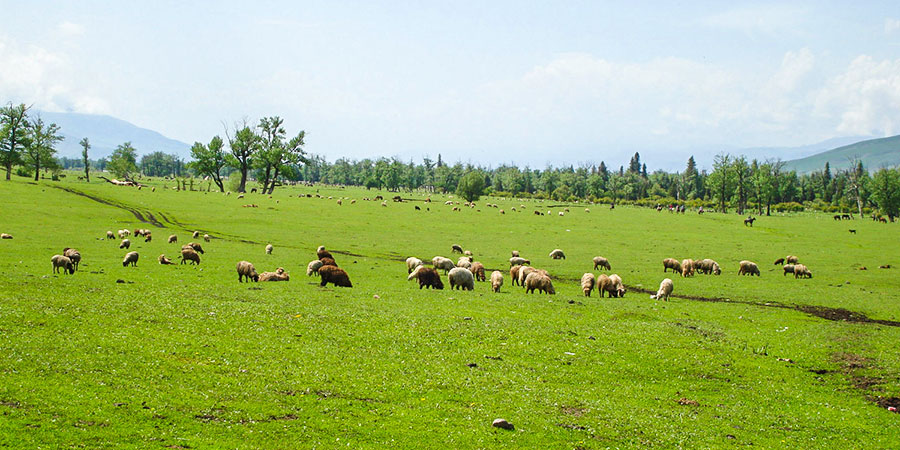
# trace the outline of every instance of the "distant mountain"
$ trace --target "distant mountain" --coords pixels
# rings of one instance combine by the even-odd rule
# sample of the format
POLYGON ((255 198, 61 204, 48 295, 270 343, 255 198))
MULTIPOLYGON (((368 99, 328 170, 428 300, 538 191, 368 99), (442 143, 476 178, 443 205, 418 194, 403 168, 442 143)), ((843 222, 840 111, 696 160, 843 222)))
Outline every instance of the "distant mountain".
POLYGON ((783 160, 792 160, 802 158, 833 149, 873 138, 871 136, 848 136, 828 139, 817 143, 793 147, 763 147, 743 148, 735 153, 742 154, 761 159, 768 158, 780 158, 783 160))
POLYGON ((807 173, 823 169, 827 160, 832 170, 848 169, 852 160, 859 159, 868 170, 873 171, 885 167, 895 167, 900 165, 900 135, 883 138, 866 140, 843 146, 802 158, 786 161, 785 166, 786 170, 795 170, 800 174, 807 173))
POLYGON ((65 113, 37 111, 30 115, 40 115, 45 122, 59 124, 61 134, 65 136, 65 140, 57 145, 58 156, 65 157, 81 157, 81 147, 79 143, 83 137, 87 137, 91 143, 90 158, 95 159, 110 155, 117 146, 130 141, 137 150, 139 156, 157 151, 180 156, 186 158, 190 156, 190 145, 183 142, 168 138, 155 131, 139 127, 126 121, 109 116, 74 113, 65 113))

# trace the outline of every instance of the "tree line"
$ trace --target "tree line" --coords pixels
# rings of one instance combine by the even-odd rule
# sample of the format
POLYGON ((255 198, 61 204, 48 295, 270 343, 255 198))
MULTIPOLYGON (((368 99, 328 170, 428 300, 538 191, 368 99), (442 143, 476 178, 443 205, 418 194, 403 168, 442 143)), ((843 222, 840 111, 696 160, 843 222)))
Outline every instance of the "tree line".
POLYGON ((727 212, 766 214, 776 211, 799 211, 809 208, 825 211, 862 213, 874 208, 893 219, 900 213, 900 169, 882 168, 871 174, 856 160, 850 169, 833 171, 827 162, 821 171, 801 175, 785 169, 783 161, 749 159, 745 156, 722 153, 715 156, 711 171, 699 170, 692 155, 681 172, 649 171, 637 152, 627 164, 613 170, 604 163, 534 169, 505 164, 495 168, 459 163, 447 164, 439 154, 436 160, 426 157, 419 163, 392 158, 338 159, 331 163, 321 155, 308 155, 305 151, 305 130, 289 137, 280 116, 264 117, 254 124, 244 120, 224 129, 225 138, 216 135, 207 143, 195 142, 191 149, 191 159, 186 162, 177 156, 154 151, 138 160, 136 149, 128 142, 119 145, 110 157, 94 161, 88 158, 90 143, 86 137, 81 142, 83 149, 81 160, 55 157, 54 145, 62 140, 57 124, 46 124, 39 118, 28 118, 28 106, 10 104, 0 109, 0 159, 8 180, 14 166, 31 169, 36 179, 39 171, 66 168, 83 168, 88 181, 90 169, 105 170, 129 181, 136 175, 208 178, 223 193, 228 180, 230 190, 245 192, 249 181, 255 180, 263 193, 272 193, 278 185, 288 182, 313 182, 398 191, 456 192, 470 200, 484 194, 569 201, 579 200, 646 205, 684 204, 727 212))

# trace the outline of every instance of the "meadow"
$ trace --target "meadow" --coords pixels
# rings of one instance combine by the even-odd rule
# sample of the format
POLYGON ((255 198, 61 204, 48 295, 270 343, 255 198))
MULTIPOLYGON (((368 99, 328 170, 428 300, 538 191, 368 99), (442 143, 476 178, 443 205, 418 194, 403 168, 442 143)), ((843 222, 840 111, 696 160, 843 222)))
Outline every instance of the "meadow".
POLYGON ((0 245, 0 445, 17 447, 258 448, 412 447, 425 448, 629 448, 633 447, 882 448, 899 446, 900 416, 887 408, 900 406, 900 304, 898 226, 862 220, 834 221, 830 215, 809 213, 761 217, 749 228, 737 214, 673 214, 652 209, 481 198, 478 208, 452 212, 445 195, 401 192, 412 201, 392 203, 394 193, 325 186, 278 188, 272 197, 172 190, 162 179, 147 182, 156 192, 95 182, 0 181, 0 231, 15 236, 0 245), (489 269, 506 273, 500 294, 481 282, 470 292, 445 290, 420 290, 407 276, 405 257, 450 256, 453 243, 469 250, 489 269), (583 297, 578 280, 598 254, 607 257, 628 288, 624 298, 583 297), (526 294, 508 278, 510 250, 515 250, 551 274, 557 295, 526 294), (304 272, 318 245, 325 245, 351 277, 353 288, 322 287, 304 272), (686 278, 662 273, 663 258, 715 258, 724 273, 686 278), (137 267, 122 267, 118 240, 105 240, 106 230, 150 228, 153 242, 130 238, 141 256, 137 267), (176 259, 194 229, 212 235, 199 266, 156 264, 159 253, 176 259), (250 260, 260 272, 284 267, 292 278, 288 283, 238 283, 235 263, 250 260), (78 248, 84 259, 75 275, 52 274, 50 258, 66 247, 78 248), (814 273, 812 279, 793 279, 771 263, 792 253, 814 273), (648 298, 666 276, 676 283, 671 302, 648 298), (762 277, 738 276, 738 260, 757 261, 762 277), (516 427, 512 432, 491 427, 494 418, 505 418, 516 427), (556 247, 566 251, 567 260, 551 260, 547 254, 556 247), (388 203, 361 200, 381 194, 388 203), (178 244, 167 244, 169 234, 178 234, 178 244))

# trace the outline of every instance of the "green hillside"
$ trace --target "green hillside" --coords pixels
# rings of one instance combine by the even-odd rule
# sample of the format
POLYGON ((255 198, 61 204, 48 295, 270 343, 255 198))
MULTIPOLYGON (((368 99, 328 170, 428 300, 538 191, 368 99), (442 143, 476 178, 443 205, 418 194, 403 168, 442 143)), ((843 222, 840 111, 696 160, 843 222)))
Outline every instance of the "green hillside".
POLYGON ((786 169, 795 170, 801 174, 823 169, 825 163, 829 162, 832 170, 847 169, 850 165, 852 160, 858 159, 862 161, 865 167, 871 170, 876 170, 883 167, 894 167, 900 165, 900 135, 891 137, 867 140, 844 146, 803 158, 786 162, 786 169))

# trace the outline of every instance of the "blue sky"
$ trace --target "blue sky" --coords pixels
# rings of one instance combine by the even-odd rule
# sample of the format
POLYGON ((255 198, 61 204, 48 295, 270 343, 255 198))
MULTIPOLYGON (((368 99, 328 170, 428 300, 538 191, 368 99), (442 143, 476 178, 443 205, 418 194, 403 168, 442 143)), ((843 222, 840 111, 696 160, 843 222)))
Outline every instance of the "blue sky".
POLYGON ((36 108, 112 115, 189 143, 222 133, 224 123, 267 115, 282 115, 290 133, 307 130, 307 150, 329 158, 395 156, 406 159, 441 153, 446 160, 543 166, 605 161, 617 167, 637 150, 651 169, 680 167, 691 153, 704 161, 717 151, 753 147, 805 145, 840 136, 886 136, 900 133, 900 2, 635 2, 413 2, 90 2, 28 2, 0 0, 0 101, 33 103, 36 108))

